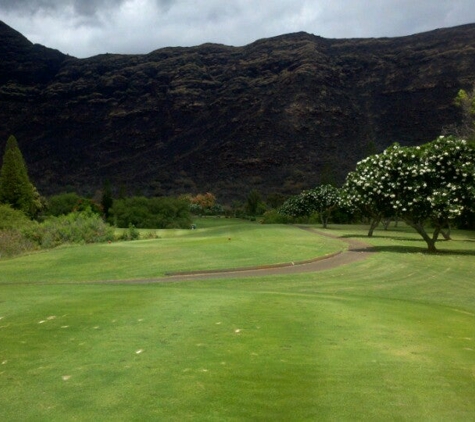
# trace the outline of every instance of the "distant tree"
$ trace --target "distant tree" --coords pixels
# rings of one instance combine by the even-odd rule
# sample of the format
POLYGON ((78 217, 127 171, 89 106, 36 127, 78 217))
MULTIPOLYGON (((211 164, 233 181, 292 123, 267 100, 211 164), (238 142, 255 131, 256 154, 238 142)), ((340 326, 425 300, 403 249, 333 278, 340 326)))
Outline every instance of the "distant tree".
POLYGON ((203 194, 197 194, 195 197, 190 194, 181 195, 179 198, 189 203, 189 208, 192 214, 197 215, 220 215, 224 213, 224 207, 218 203, 217 203, 215 195, 209 192, 203 194))
POLYGON ((26 165, 16 139, 14 136, 10 136, 7 142, 3 159, 3 163, 0 172, 0 203, 5 203, 10 204, 12 208, 20 210, 31 217, 35 215, 41 207, 40 197, 36 189, 32 184, 29 179, 26 165))
POLYGON ((90 211, 96 214, 102 215, 103 211, 102 206, 92 199, 82 197, 73 191, 52 196, 47 200, 46 213, 47 215, 56 216, 66 215, 73 212, 90 211))
POLYGON ((208 192, 204 194, 199 194, 195 196, 190 198, 190 202, 200 208, 204 211, 212 209, 213 207, 216 203, 216 198, 212 193, 208 192))
POLYGON ((340 200, 340 193, 339 189, 330 184, 321 185, 313 189, 312 195, 314 196, 316 207, 316 211, 318 212, 323 227, 326 228, 330 217, 333 210, 334 210, 338 207, 340 200))
POLYGON ((396 145, 389 148, 382 154, 372 155, 357 163, 356 170, 348 174, 343 188, 342 195, 343 199, 348 206, 354 207, 360 211, 362 215, 370 220, 370 227, 368 233, 368 237, 372 237, 375 229, 382 220, 386 220, 391 218, 395 215, 395 211, 393 207, 393 196, 384 194, 391 191, 394 176, 390 174, 387 165, 388 156, 392 153, 393 149, 399 147, 396 145))
POLYGON ((468 92, 462 89, 458 93, 454 101, 456 106, 460 108, 462 115, 462 120, 460 125, 456 126, 456 131, 455 135, 461 138, 465 138, 466 140, 475 141, 475 84, 471 91, 468 92))
POLYGON ((111 186, 110 182, 107 180, 104 184, 102 194, 101 205, 103 210, 104 216, 106 220, 109 218, 110 210, 113 204, 113 198, 111 186))
POLYGON ((262 214, 265 210, 265 208, 263 205, 261 194, 256 190, 254 189, 249 192, 249 193, 246 199, 246 210, 249 215, 254 216, 262 214))
POLYGON ((64 193, 52 196, 48 198, 47 205, 46 214, 54 216, 66 215, 74 211, 81 199, 79 195, 73 192, 64 193))
POLYGON ((335 171, 338 167, 338 163, 333 159, 328 160, 330 161, 325 162, 320 173, 320 184, 323 185, 328 185, 337 186, 337 178, 336 171, 335 171))
POLYGON ((267 204, 273 209, 277 209, 286 201, 287 197, 286 195, 279 193, 272 193, 268 195, 267 194, 266 200, 267 204))
POLYGON ((103 210, 101 204, 97 202, 93 199, 92 198, 88 198, 80 197, 79 201, 78 202, 73 211, 75 212, 90 211, 95 214, 101 215, 102 217, 103 213, 103 210))
POLYGON ((377 154, 378 150, 377 146, 374 139, 372 138, 370 139, 368 139, 365 146, 365 156, 368 156, 377 154))
POLYGON ((137 228, 159 229, 168 228, 189 228, 192 222, 189 209, 189 202, 181 199, 166 197, 155 198, 137 197, 115 200, 111 209, 111 217, 114 221, 115 225, 122 228, 126 228, 132 225, 137 228))
POLYGON ((331 185, 321 185, 313 189, 304 191, 299 195, 289 198, 282 206, 279 210, 279 214, 295 217, 300 217, 309 216, 317 211, 323 227, 326 228, 332 211, 338 207, 340 200, 340 194, 339 189, 331 185))

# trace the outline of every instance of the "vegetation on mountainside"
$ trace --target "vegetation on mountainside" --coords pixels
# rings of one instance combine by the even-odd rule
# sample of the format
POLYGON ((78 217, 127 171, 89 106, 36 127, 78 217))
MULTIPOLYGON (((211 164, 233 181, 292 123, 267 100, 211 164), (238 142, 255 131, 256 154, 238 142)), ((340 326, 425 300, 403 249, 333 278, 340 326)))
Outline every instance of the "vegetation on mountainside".
POLYGON ((402 38, 331 40, 300 32, 258 41, 247 46, 235 47, 208 44, 189 48, 164 48, 145 55, 123 55, 107 54, 80 60, 34 45, 8 26, 0 24, 0 82, 0 122, 0 149, 11 132, 21 140, 22 151, 29 162, 29 174, 40 192, 48 196, 62 192, 71 187, 81 195, 91 197, 109 180, 114 187, 125 186, 129 195, 166 196, 212 191, 221 202, 244 201, 253 188, 264 197, 273 192, 289 196, 333 181, 340 185, 358 161, 369 155, 380 152, 396 141, 404 145, 416 145, 435 139, 444 127, 454 122, 461 114, 453 99, 461 87, 468 92, 475 75, 475 25, 444 29, 402 38))

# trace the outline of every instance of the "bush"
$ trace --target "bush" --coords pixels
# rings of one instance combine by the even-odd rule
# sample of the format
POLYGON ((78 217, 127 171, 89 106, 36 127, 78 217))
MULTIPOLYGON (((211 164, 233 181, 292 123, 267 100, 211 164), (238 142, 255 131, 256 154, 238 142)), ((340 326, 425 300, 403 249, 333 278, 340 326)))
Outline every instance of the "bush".
POLYGON ((71 213, 65 216, 54 217, 50 217, 34 229, 29 231, 28 236, 31 240, 36 242, 43 248, 52 248, 65 243, 96 243, 109 241, 114 239, 114 232, 113 228, 104 222, 101 217, 89 210, 85 211, 71 213))
POLYGON ((116 200, 110 210, 110 214, 115 225, 123 228, 133 226, 139 228, 161 229, 172 228, 189 228, 192 222, 189 208, 189 204, 186 200, 171 198, 153 198, 149 199, 144 197, 133 197, 120 200, 116 200))
POLYGON ((13 209, 10 205, 3 204, 5 205, 0 205, 0 258, 11 257, 33 250, 36 248, 35 242, 28 238, 23 232, 37 226, 36 222, 30 220, 22 211, 13 209))
POLYGON ((315 212, 309 216, 293 216, 286 214, 280 214, 278 210, 271 210, 264 213, 263 218, 261 221, 264 224, 316 224, 320 222, 319 214, 315 212))
POLYGON ((69 193, 64 193, 52 196, 48 200, 46 214, 49 215, 56 216, 67 215, 74 212, 78 212, 90 210, 97 214, 102 214, 102 207, 91 199, 84 198, 73 192, 69 193))
POLYGON ((72 193, 64 193, 52 196, 48 199, 47 204, 47 214, 54 216, 66 215, 70 213, 75 211, 75 208, 81 199, 81 197, 75 193, 71 192, 72 193))
POLYGON ((119 236, 119 240, 131 241, 132 240, 138 240, 140 237, 140 233, 133 224, 130 224, 127 230, 123 230, 125 231, 119 236))
POLYGON ((0 207, 0 230, 9 229, 19 229, 24 228, 30 226, 34 224, 22 211, 11 208, 11 205, 2 204, 0 207))
POLYGON ((277 210, 271 210, 264 213, 262 221, 263 224, 289 224, 293 222, 293 218, 291 216, 279 214, 277 210))
POLYGON ((4 230, 0 230, 0 259, 2 258, 11 257, 25 253, 36 249, 35 243, 26 236, 20 231, 15 229, 6 229, 4 230))

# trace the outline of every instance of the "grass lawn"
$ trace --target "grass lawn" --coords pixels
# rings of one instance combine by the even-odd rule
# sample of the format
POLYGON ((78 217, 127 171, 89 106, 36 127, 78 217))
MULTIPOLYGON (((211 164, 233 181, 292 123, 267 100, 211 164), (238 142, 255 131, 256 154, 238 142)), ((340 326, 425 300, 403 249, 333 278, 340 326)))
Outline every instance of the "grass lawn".
MULTIPOLYGON (((452 242, 439 243, 442 253, 432 256, 424 253, 424 243, 404 228, 388 232, 378 231, 370 242, 376 252, 368 260, 318 273, 284 276, 146 285, 113 285, 59 284, 60 276, 52 277, 49 284, 10 284, 5 281, 23 281, 27 270, 41 272, 40 262, 51 254, 72 250, 81 255, 92 246, 69 248, 0 262, 0 351, 0 421, 135 421, 154 420, 179 421, 259 421, 370 420, 475 421, 475 234, 457 231, 452 242), (17 279, 10 263, 19 262, 17 279), (2 275, 6 265, 10 276, 2 275)), ((179 252, 181 240, 188 257, 195 235, 199 249, 224 237, 256 240, 275 235, 281 241, 280 230, 300 233, 296 228, 233 224, 224 227, 214 223, 196 233, 169 233, 170 237, 121 246, 126 250, 156 248, 156 243, 171 240, 179 252)), ((365 229, 353 226, 334 226, 329 230, 340 236, 364 237, 365 229)), ((329 252, 312 233, 313 249, 329 252)), ((228 252, 228 266, 236 261, 237 251, 228 252)), ((96 274, 96 279, 110 278, 110 270, 104 267, 105 275, 96 274)), ((57 274, 62 274, 62 260, 56 260, 57 274)), ((225 251, 218 261, 225 267, 225 251)), ((78 271, 88 274, 80 262, 78 271)), ((71 271, 75 264, 64 262, 71 271)), ((137 263, 136 275, 142 274, 137 263)))
POLYGON ((158 239, 82 246, 68 246, 45 252, 32 254, 0 262, 0 282, 67 282, 150 278, 162 276, 169 272, 234 268, 306 260, 333 253, 342 249, 342 242, 328 238, 317 239, 316 235, 291 226, 262 225, 230 219, 201 218, 197 220, 197 230, 155 230, 158 239))

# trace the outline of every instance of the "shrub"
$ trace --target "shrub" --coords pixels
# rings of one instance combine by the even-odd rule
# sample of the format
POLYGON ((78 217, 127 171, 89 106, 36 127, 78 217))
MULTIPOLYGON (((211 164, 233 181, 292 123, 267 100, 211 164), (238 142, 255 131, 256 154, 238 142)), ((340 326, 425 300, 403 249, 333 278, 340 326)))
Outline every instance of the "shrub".
POLYGON ((102 214, 102 207, 93 200, 81 197, 77 194, 73 192, 68 193, 64 193, 52 196, 48 200, 46 214, 56 216, 66 215, 73 212, 79 212, 89 210, 97 214, 102 214))
POLYGON ((74 211, 81 198, 80 196, 73 192, 69 193, 64 193, 53 196, 48 199, 47 206, 47 214, 54 216, 66 215, 74 211))
POLYGON ((0 230, 7 229, 19 229, 24 228, 30 226, 34 224, 22 211, 14 209, 9 205, 5 204, 0 204, 0 230))
POLYGON ((36 222, 30 220, 22 211, 14 209, 9 205, 3 204, 5 205, 0 205, 0 258, 11 257, 36 249, 35 242, 28 238, 24 233, 24 231, 37 226, 36 222))
POLYGON ((286 214, 280 214, 278 210, 269 210, 263 215, 263 219, 260 221, 264 224, 316 224, 320 222, 320 216, 316 211, 309 216, 293 216, 286 214))
POLYGON ((132 240, 138 240, 140 237, 140 233, 137 229, 133 224, 130 224, 127 230, 124 230, 122 234, 120 235, 119 240, 131 241, 132 240))
POLYGON ((96 243, 108 241, 114 239, 114 232, 113 228, 104 222, 101 217, 89 210, 81 212, 75 212, 64 216, 54 217, 50 217, 35 229, 28 233, 30 239, 35 241, 43 248, 51 248, 66 243, 96 243))
POLYGON ((2 258, 11 257, 25 253, 36 249, 35 243, 26 236, 20 231, 15 229, 6 229, 4 230, 0 230, 0 259, 2 258))
POLYGON ((138 228, 162 229, 171 228, 189 228, 192 222, 189 208, 189 204, 186 200, 171 198, 153 198, 149 199, 144 197, 133 197, 115 201, 110 211, 114 224, 118 227, 128 227, 132 225, 138 228))
POLYGON ((289 224, 293 222, 293 218, 291 216, 279 214, 277 210, 270 210, 266 212, 265 212, 263 216, 262 223, 265 224, 289 224))

